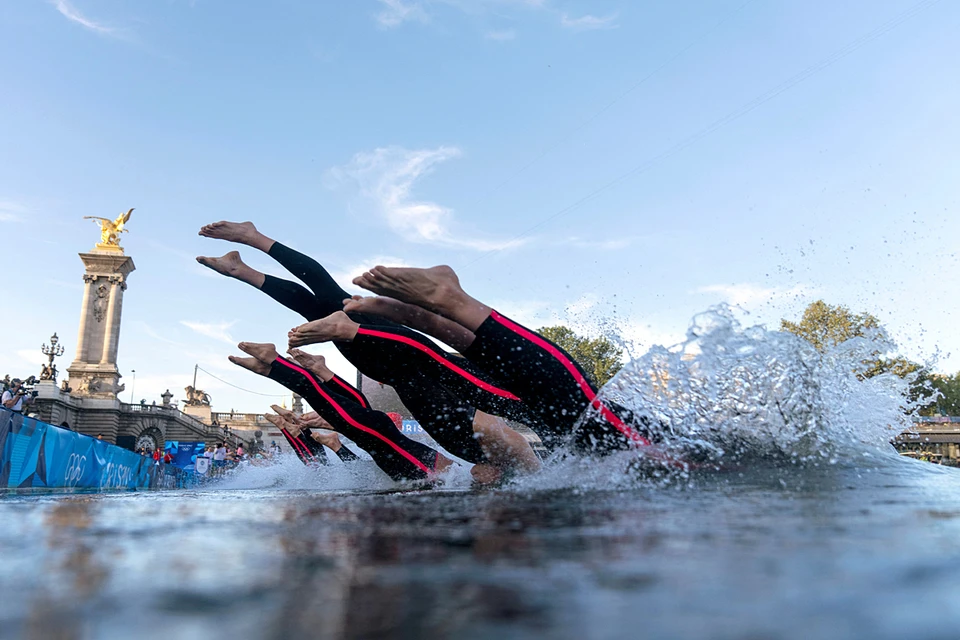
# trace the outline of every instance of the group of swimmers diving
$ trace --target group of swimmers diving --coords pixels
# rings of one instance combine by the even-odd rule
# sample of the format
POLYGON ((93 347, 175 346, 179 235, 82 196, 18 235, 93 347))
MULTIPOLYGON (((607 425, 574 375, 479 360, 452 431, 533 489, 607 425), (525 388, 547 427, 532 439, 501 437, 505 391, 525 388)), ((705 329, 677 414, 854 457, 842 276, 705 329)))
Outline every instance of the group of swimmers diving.
POLYGON ((372 408, 363 393, 329 370, 322 356, 308 354, 298 347, 331 341, 342 355, 365 376, 393 387, 403 404, 429 435, 448 452, 473 465, 471 475, 480 483, 494 483, 511 474, 535 472, 541 461, 527 440, 507 424, 507 419, 530 426, 549 450, 564 444, 579 452, 594 454, 650 445, 646 420, 613 403, 598 398, 598 390, 579 364, 559 346, 466 294, 453 270, 443 265, 426 269, 374 267, 352 281, 377 296, 349 296, 318 262, 262 234, 251 222, 219 222, 202 227, 199 235, 241 244, 268 254, 307 286, 261 273, 244 263, 236 250, 218 258, 198 257, 200 264, 255 287, 308 321, 289 331, 287 356, 279 354, 274 344, 242 342, 237 347, 250 357, 230 356, 232 363, 278 382, 304 399, 314 411, 302 416, 273 405, 276 415, 267 415, 306 464, 323 456, 323 445, 347 462, 358 457, 339 441, 338 432, 366 451, 380 469, 395 480, 425 480, 448 469, 454 462, 435 449, 405 436, 389 416, 372 408), (430 337, 453 348, 458 353, 449 353, 430 337))

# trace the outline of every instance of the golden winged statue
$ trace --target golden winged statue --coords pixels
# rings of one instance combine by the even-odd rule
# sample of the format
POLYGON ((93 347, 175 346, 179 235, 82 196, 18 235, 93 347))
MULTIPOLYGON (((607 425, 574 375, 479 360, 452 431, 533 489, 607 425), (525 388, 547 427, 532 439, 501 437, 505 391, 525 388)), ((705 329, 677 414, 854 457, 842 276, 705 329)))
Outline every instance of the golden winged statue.
POLYGON ((94 216, 84 216, 84 219, 92 219, 98 221, 101 231, 101 241, 100 245, 106 246, 119 247, 119 234, 128 231, 123 227, 129 220, 134 209, 132 208, 125 213, 120 214, 115 220, 94 216))

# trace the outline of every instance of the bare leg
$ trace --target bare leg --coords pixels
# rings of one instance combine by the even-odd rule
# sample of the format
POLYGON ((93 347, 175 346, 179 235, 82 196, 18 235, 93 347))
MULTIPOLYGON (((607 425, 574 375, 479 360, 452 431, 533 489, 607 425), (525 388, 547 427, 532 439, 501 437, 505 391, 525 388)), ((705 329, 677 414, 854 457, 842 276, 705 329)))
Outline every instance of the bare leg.
POLYGON ((272 424, 282 430, 285 430, 294 437, 298 436, 301 432, 301 428, 283 417, 284 416, 265 413, 264 418, 272 424))
POLYGON ((290 349, 286 352, 299 364, 318 377, 324 382, 328 382, 334 377, 334 373, 325 365, 325 358, 320 355, 315 355, 309 354, 299 349, 290 349))
POLYGON ((329 448, 336 454, 341 449, 342 445, 338 435, 335 431, 324 429, 314 429, 316 430, 311 430, 310 435, 313 440, 329 448))
POLYGON ((354 284, 380 295, 388 296, 430 310, 459 324, 474 333, 491 313, 491 308, 481 303, 464 292, 455 273, 449 266, 438 266, 427 269, 411 268, 392 268, 377 266, 353 280, 354 284))
POLYGON ((199 231, 199 235, 210 238, 219 239, 246 245, 260 250, 267 253, 275 241, 269 238, 258 231, 252 222, 244 222, 240 223, 221 221, 203 226, 199 231))
POLYGON ((353 321, 343 311, 338 311, 324 318, 303 324, 293 329, 288 333, 289 347, 294 348, 310 344, 332 341, 352 341, 356 335, 360 325, 353 321))
POLYGON ((228 360, 234 364, 263 376, 267 376, 270 370, 270 366, 265 364, 254 358, 246 358, 234 356, 229 356, 228 360))
POLYGON ((270 343, 262 343, 240 342, 237 347, 266 366, 268 370, 270 366, 279 356, 274 344, 270 343))
POLYGON ((527 440, 508 425, 501 418, 477 411, 474 420, 474 431, 479 437, 480 445, 492 465, 506 469, 513 469, 525 473, 531 473, 540 469, 540 461, 527 440))
POLYGON ((205 257, 201 256, 196 258, 197 262, 223 275, 240 280, 257 288, 261 288, 265 280, 265 276, 242 262, 239 252, 232 251, 219 258, 205 257))
POLYGON ((421 307, 384 296, 354 296, 344 300, 344 311, 365 313, 380 316, 424 333, 437 339, 452 347, 459 352, 466 350, 472 343, 475 337, 473 333, 459 324, 421 307))

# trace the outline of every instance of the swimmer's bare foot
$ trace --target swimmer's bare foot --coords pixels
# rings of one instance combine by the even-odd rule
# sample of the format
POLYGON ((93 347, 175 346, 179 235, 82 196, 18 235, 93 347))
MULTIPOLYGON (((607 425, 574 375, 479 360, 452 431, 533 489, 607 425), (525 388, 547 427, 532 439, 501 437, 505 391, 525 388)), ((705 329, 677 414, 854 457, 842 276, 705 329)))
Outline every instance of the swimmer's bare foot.
POLYGON ((274 412, 286 420, 292 422, 296 420, 296 414, 292 411, 278 405, 274 404, 270 405, 270 407, 274 412))
POLYGON ((473 331, 490 315, 491 309, 472 298, 464 292, 455 273, 449 266, 442 265, 426 269, 414 268, 392 268, 377 266, 353 280, 354 284, 379 294, 422 307, 452 320, 473 331))
POLYGON ((333 426, 318 414, 315 412, 311 412, 298 417, 296 421, 298 425, 304 427, 334 430, 333 426))
POLYGON ((279 429, 288 431, 293 436, 298 436, 301 432, 301 428, 294 423, 280 415, 265 413, 264 418, 279 429))
POLYGON ((325 358, 321 355, 313 355, 299 349, 288 349, 287 353, 298 363, 325 382, 327 382, 333 378, 334 374, 325 364, 325 358))
POLYGON ((370 314, 379 316, 401 324, 407 324, 407 320, 423 312, 422 308, 385 296, 363 296, 355 295, 344 300, 344 311, 370 314))
POLYGON ((199 230, 199 235, 206 237, 244 244, 267 252, 274 241, 260 233, 251 221, 236 223, 237 222, 219 221, 204 226, 199 230))
POLYGON ((279 356, 274 344, 270 343, 262 343, 240 342, 237 347, 242 351, 255 358, 269 367, 279 356))
POLYGON ((451 298, 456 298, 464 294, 454 271, 448 266, 442 265, 426 269, 416 268, 391 268, 378 265, 353 280, 354 284, 382 296, 390 297, 440 313, 439 309, 448 305, 451 298))
POLYGON ((425 333, 449 345, 459 352, 465 351, 472 343, 475 337, 473 333, 460 324, 422 307, 384 296, 362 296, 356 295, 343 301, 345 312, 355 312, 376 315, 425 333))
POLYGON ((218 258, 200 256, 196 258, 197 262, 223 275, 240 280, 256 287, 261 288, 265 280, 265 276, 242 262, 239 252, 232 251, 218 258))
POLYGON ((255 358, 246 358, 234 356, 229 356, 227 360, 241 367, 249 370, 260 375, 267 376, 270 371, 270 365, 262 362, 255 358))
POLYGON ((310 344, 332 341, 352 341, 356 335, 360 325, 355 323, 341 310, 326 317, 306 323, 295 328, 288 333, 289 347, 294 348, 310 344))
POLYGON ((329 448, 335 453, 340 449, 342 445, 338 435, 336 432, 324 429, 312 429, 310 432, 310 436, 317 442, 329 448))

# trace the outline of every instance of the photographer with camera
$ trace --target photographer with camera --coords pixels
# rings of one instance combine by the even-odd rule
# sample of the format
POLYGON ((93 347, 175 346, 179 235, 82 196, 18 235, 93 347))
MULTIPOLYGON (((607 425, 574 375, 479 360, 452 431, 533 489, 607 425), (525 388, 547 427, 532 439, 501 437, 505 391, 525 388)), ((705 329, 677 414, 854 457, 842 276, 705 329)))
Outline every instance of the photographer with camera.
POLYGON ((36 392, 30 392, 24 389, 23 382, 18 378, 13 378, 8 389, 3 392, 0 402, 6 408, 18 413, 22 412, 22 408, 24 404, 31 404, 36 396, 36 392))

